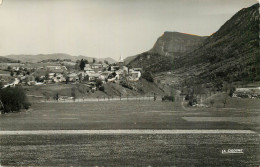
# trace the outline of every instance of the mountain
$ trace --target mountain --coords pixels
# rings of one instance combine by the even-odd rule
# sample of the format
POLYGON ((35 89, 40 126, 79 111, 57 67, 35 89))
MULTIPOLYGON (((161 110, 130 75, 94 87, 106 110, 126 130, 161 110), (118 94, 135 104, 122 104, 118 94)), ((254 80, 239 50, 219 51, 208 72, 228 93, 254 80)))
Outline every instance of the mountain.
MULTIPOLYGON (((85 59, 89 61, 93 61, 93 57, 88 57, 80 55, 81 56, 73 56, 68 54, 62 53, 56 53, 52 54, 47 54, 29 55, 23 55, 25 54, 17 55, 9 55, 4 57, 9 58, 22 61, 23 62, 30 62, 34 63, 39 62, 44 60, 48 60, 55 59, 53 60, 60 59, 69 59, 73 61, 82 60, 80 59, 85 59)), ((99 59, 95 58, 97 62, 99 61, 103 61, 105 60, 109 62, 109 63, 113 63, 116 62, 115 60, 109 57, 107 58, 101 58, 99 59)))
POLYGON ((16 63, 19 61, 11 59, 4 57, 0 56, 0 63, 16 63))
POLYGON ((201 82, 210 82, 213 80, 219 79, 229 81, 241 81, 245 80, 250 81, 255 81, 260 80, 260 67, 259 63, 260 58, 259 49, 259 4, 243 9, 238 12, 223 25, 221 26, 219 30, 208 38, 202 37, 198 42, 192 43, 191 41, 197 38, 196 36, 186 36, 190 37, 190 42, 184 43, 181 43, 186 40, 181 38, 185 38, 186 34, 182 34, 174 32, 173 33, 165 32, 163 36, 158 39, 154 46, 150 51, 140 54, 133 60, 129 64, 130 67, 134 67, 138 66, 144 69, 155 73, 172 70, 175 74, 176 72, 182 81, 187 78, 201 82), (175 46, 168 41, 176 41, 170 38, 174 36, 178 39, 179 43, 175 42, 175 46))
POLYGON ((147 71, 153 72, 153 73, 165 71, 173 70, 173 58, 181 57, 187 52, 192 50, 197 47, 199 47, 202 43, 207 37, 204 37, 193 35, 177 32, 165 32, 162 36, 158 38, 152 49, 148 51, 138 55, 129 57, 125 60, 126 64, 130 67, 140 67, 147 71))
POLYGON ((140 59, 135 60, 138 56, 142 56, 144 54, 150 54, 155 55, 155 54, 163 56, 171 56, 178 57, 183 55, 183 53, 190 51, 197 47, 201 45, 203 41, 207 38, 205 35, 205 37, 189 34, 182 33, 178 32, 172 32, 166 31, 162 36, 158 38, 152 49, 142 54, 127 57, 125 60, 125 63, 128 64, 131 62, 134 63, 131 61, 137 61, 140 59))
POLYGON ((260 68, 259 61, 260 63, 259 44, 259 4, 256 4, 250 7, 242 9, 238 12, 222 26, 221 26, 219 30, 204 41, 200 47, 180 58, 176 58, 174 61, 174 68, 181 73, 189 71, 198 78, 207 82, 211 80, 219 79, 233 82, 234 81, 253 81, 260 80, 260 68))
POLYGON ((128 64, 135 59, 138 55, 133 55, 135 56, 129 56, 124 59, 125 64, 128 64))
POLYGON ((177 32, 167 32, 166 30, 162 36, 158 38, 155 44, 151 50, 150 51, 150 52, 155 53, 157 53, 161 55, 172 55, 176 54, 183 53, 190 51, 199 46, 207 37, 203 37, 195 35, 188 34, 177 32))

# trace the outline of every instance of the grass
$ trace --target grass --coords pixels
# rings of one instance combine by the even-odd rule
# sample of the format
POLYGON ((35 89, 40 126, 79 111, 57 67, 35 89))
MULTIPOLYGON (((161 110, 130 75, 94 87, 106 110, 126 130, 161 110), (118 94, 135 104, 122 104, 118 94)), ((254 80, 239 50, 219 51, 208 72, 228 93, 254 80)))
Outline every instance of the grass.
MULTIPOLYGON (((227 99, 227 105, 226 103, 225 108, 233 108, 235 109, 249 111, 259 110, 260 106, 260 99, 256 99, 240 98, 232 98, 228 96, 227 99)), ((224 108, 223 99, 223 93, 218 93, 214 95, 213 95, 204 101, 205 104, 212 107, 212 104, 211 106, 210 102, 212 99, 214 102, 213 106, 214 108, 218 108, 222 109, 224 108)))
MULTIPOLYGON (((259 137, 257 133, 253 134, 186 134, 164 135, 85 135, 20 135, 14 136, 2 135, 0 139, 1 165, 8 166, 94 166, 136 166, 134 165, 146 166, 255 166, 259 164, 259 153, 258 149, 259 137), (221 154, 222 149, 244 149, 244 154, 221 154)), ((0 116, 0 126, 1 130, 44 130, 75 129, 77 130, 84 129, 151 129, 248 129, 255 130, 259 125, 247 123, 223 121, 213 122, 192 122, 184 120, 183 117, 222 117, 228 118, 239 117, 241 120, 249 118, 255 118, 259 114, 255 112, 238 112, 234 110, 230 111, 221 110, 221 112, 210 108, 203 110, 198 109, 190 111, 184 111, 178 103, 155 101, 115 101, 111 102, 57 103, 34 103, 32 107, 29 111, 25 112, 6 114, 0 116)))
POLYGON ((174 135, 54 135, 32 136, 28 135, 24 136, 1 136, 1 164, 11 166, 84 166, 88 165, 93 166, 136 166, 137 164, 141 166, 229 166, 255 166, 259 164, 258 144, 259 138, 254 134, 246 135, 242 136, 238 134, 224 134, 220 135, 212 134, 209 135, 205 134, 179 134, 174 135), (244 149, 244 154, 221 154, 221 150, 226 149, 231 149, 234 148, 244 149))

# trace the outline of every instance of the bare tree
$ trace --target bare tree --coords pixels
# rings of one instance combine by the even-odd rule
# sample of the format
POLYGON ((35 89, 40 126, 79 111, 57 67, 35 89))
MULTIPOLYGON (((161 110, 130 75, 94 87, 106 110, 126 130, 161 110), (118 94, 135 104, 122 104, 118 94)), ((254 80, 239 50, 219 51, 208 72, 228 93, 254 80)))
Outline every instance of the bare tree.
POLYGON ((213 98, 211 101, 210 99, 210 103, 213 108, 214 102, 213 98))
POLYGON ((228 95, 225 93, 223 96, 222 101, 224 109, 228 101, 228 95))

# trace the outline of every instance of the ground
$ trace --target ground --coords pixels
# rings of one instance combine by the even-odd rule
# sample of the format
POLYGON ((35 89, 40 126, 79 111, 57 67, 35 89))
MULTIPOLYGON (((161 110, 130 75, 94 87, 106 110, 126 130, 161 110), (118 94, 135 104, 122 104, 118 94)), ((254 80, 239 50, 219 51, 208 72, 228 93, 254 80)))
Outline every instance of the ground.
POLYGON ((18 166, 82 166, 91 165, 100 166, 104 165, 109 166, 131 166, 135 165, 146 166, 255 166, 259 165, 259 125, 257 120, 259 120, 259 109, 255 107, 260 101, 255 101, 256 104, 245 108, 240 106, 236 109, 227 105, 227 109, 215 108, 191 108, 183 106, 179 103, 143 100, 136 100, 125 101, 115 101, 63 103, 33 103, 32 107, 29 111, 25 112, 6 114, 0 116, 0 137, 1 165, 18 166), (110 130, 120 130, 171 130, 174 134, 145 134, 140 133, 126 134, 122 133, 116 134, 111 133, 107 134, 90 133, 84 133, 84 130, 110 130), (222 149, 235 149, 244 149, 243 154, 221 154, 222 149), (7 131, 18 132, 29 132, 32 134, 8 135, 7 131), (62 134, 60 130, 68 130, 68 134, 62 134), (76 130, 79 134, 73 134, 71 130, 76 130), (228 130, 229 132, 225 134, 222 130, 228 130), (52 135, 49 130, 54 130, 52 135), (43 133, 39 130, 47 130, 43 133), (214 133, 207 131, 212 129, 214 133), (35 132, 41 132, 37 136, 35 132))
POLYGON ((158 96, 161 95, 165 94, 160 88, 153 83, 149 82, 144 79, 141 78, 139 81, 130 83, 137 89, 135 90, 130 89, 124 87, 118 83, 108 83, 104 84, 104 86, 105 90, 103 91, 98 90, 93 93, 88 86, 84 83, 71 83, 67 84, 61 83, 56 83, 44 85, 30 86, 23 86, 29 98, 29 100, 33 102, 38 101, 44 101, 53 100, 53 98, 57 93, 61 96, 65 96, 72 97, 71 92, 72 88, 75 88, 76 96, 76 98, 81 99, 84 97, 85 99, 90 98, 108 98, 117 97, 119 98, 121 93, 122 98, 123 97, 149 96, 153 96, 155 92, 158 96))

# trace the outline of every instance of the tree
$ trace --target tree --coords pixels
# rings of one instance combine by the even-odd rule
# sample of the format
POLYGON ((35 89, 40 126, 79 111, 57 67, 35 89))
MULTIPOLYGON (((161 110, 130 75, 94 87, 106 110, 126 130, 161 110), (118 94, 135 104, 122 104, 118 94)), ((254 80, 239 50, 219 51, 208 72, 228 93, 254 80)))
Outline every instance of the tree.
POLYGON ((93 63, 97 62, 96 61, 94 57, 93 59, 93 63))
POLYGON ((104 92, 105 89, 103 85, 99 87, 99 90, 104 92))
POLYGON ((89 64, 88 60, 84 60, 85 64, 89 64))
POLYGON ((85 62, 82 58, 79 64, 80 70, 84 70, 85 64, 85 62))
POLYGON ((73 101, 77 100, 76 99, 76 90, 74 86, 71 90, 71 96, 73 97, 73 101))
POLYGON ((46 72, 45 75, 45 80, 49 80, 49 72, 46 72))
POLYGON ((39 76, 36 76, 35 79, 36 82, 40 82, 41 81, 39 76))
POLYGON ((210 103, 213 108, 214 102, 213 98, 211 101, 210 99, 210 103))
POLYGON ((4 86, 3 82, 0 81, 0 88, 1 90, 4 86))
POLYGON ((65 83, 68 84, 69 80, 69 77, 67 75, 65 83))
POLYGON ((111 66, 109 66, 107 70, 110 71, 111 71, 111 66))
POLYGON ((228 101, 228 96, 225 92, 225 94, 223 94, 222 101, 224 109, 228 101))
POLYGON ((78 76, 79 78, 79 82, 81 82, 82 81, 84 77, 83 76, 81 72, 78 76))
POLYGON ((231 97, 232 97, 234 92, 236 91, 236 87, 235 86, 231 84, 229 88, 229 93, 227 94, 231 97))
POLYGON ((103 84, 102 80, 98 79, 96 81, 96 86, 99 87, 103 84))
POLYGON ((57 92, 54 97, 54 98, 58 103, 59 97, 59 96, 58 92, 57 92))
POLYGON ((20 111, 20 109, 25 108, 23 109, 28 109, 30 106, 31 105, 28 100, 24 90, 22 87, 18 86, 19 87, 13 87, 15 88, 9 87, 2 89, 0 89, 0 100, 2 104, 3 112, 6 113, 14 111, 20 111))
POLYGON ((104 63, 108 65, 109 65, 109 62, 106 60, 104 60, 104 63))
POLYGON ((151 73, 146 71, 145 71, 142 76, 142 78, 143 78, 150 82, 154 82, 154 80, 151 73))
POLYGON ((11 70, 10 76, 14 76, 14 72, 12 71, 11 70))
POLYGON ((20 75, 21 71, 19 69, 17 72, 16 70, 16 74, 17 76, 20 75))

